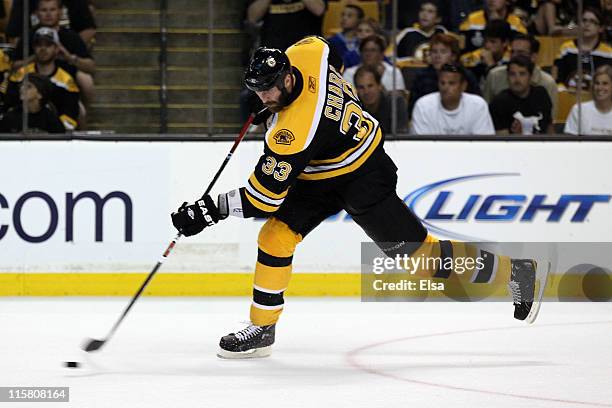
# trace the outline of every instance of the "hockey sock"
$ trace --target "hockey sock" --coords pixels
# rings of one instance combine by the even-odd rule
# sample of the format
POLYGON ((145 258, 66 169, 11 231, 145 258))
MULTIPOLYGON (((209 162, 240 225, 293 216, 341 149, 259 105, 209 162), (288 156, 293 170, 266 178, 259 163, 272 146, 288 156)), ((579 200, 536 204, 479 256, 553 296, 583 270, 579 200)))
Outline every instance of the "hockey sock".
POLYGON ((253 294, 253 300, 250 310, 250 320, 254 325, 265 326, 276 323, 282 311, 284 303, 284 292, 288 286, 292 270, 292 258, 296 246, 302 239, 301 235, 294 232, 284 223, 274 218, 270 218, 261 229, 258 240, 258 256, 255 271, 253 294))
POLYGON ((477 245, 456 241, 450 241, 440 240, 428 234, 423 244, 409 257, 414 258, 421 258, 420 262, 410 264, 415 276, 455 280, 463 284, 479 284, 506 285, 510 278, 511 262, 509 257, 492 253, 476 246, 477 245))

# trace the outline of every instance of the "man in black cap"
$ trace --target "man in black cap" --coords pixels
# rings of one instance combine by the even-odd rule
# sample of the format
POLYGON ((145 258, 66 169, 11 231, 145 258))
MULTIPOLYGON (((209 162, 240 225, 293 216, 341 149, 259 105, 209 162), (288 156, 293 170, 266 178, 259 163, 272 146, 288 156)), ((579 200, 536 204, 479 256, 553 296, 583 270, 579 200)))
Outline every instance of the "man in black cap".
POLYGON ((34 60, 17 70, 10 75, 4 97, 5 107, 11 107, 19 104, 19 88, 25 76, 32 73, 37 73, 50 79, 52 83, 49 99, 55 107, 65 128, 70 130, 76 128, 79 115, 79 101, 80 91, 75 79, 76 69, 57 59, 58 50, 58 35, 56 31, 47 27, 41 27, 35 33, 32 40, 34 51, 34 60))
MULTIPOLYGON (((58 39, 56 42, 58 49, 57 58, 76 70, 75 78, 81 91, 81 98, 86 107, 93 101, 95 93, 93 75, 95 72, 96 66, 95 62, 86 45, 77 32, 60 25, 62 13, 61 0, 39 0, 35 12, 40 24, 31 31, 30 38, 37 29, 44 27, 56 30, 58 39)), ((29 55, 23 55, 22 39, 20 39, 16 47, 15 60, 13 68, 16 69, 26 65, 33 60, 34 49, 31 43, 29 55)))

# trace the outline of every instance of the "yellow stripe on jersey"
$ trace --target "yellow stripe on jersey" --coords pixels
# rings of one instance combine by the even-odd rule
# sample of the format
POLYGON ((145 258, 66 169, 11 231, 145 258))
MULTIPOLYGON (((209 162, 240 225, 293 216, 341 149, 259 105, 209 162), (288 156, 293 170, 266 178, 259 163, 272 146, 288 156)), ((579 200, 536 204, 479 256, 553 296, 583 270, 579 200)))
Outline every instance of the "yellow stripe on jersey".
POLYGON ((11 62, 9 57, 4 51, 0 50, 0 72, 5 72, 10 71, 11 67, 11 62))
POLYGON ((248 181, 254 188, 257 191, 261 194, 273 200, 280 200, 284 199, 287 195, 288 189, 283 192, 279 194, 273 193, 259 182, 256 177, 255 173, 252 173, 248 181))
MULTIPOLYGON (((357 159, 342 167, 332 170, 327 170, 315 173, 309 173, 305 171, 298 176, 298 179, 307 180, 320 180, 343 175, 354 171, 358 168, 369 158, 379 145, 382 139, 382 131, 378 128, 371 144, 367 148, 365 152, 357 159)), ((308 166, 305 170, 309 170, 308 166)), ((316 166, 312 170, 316 170, 316 166)))
MULTIPOLYGON (((66 90, 70 92, 78 93, 79 89, 72 75, 67 72, 61 68, 57 67, 56 71, 52 77, 49 77, 49 79, 53 84, 66 90)), ((12 73, 9 79, 12 82, 20 82, 24 80, 25 75, 36 72, 36 67, 34 62, 23 67, 12 73)))
POLYGON ((510 25, 512 30, 525 34, 527 34, 527 30, 522 21, 517 15, 513 14, 509 14, 506 20, 510 25))
POLYGON ((459 28, 460 31, 466 31, 474 29, 483 29, 486 24, 486 17, 483 10, 479 10, 471 13, 468 16, 461 24, 459 28))
POLYGON ((462 65, 469 68, 477 66, 481 61, 481 57, 482 47, 471 52, 466 53, 464 54, 460 57, 460 61, 462 65))
MULTIPOLYGON (((469 14, 469 15, 461 24, 459 28, 460 31, 478 30, 484 30, 487 23, 486 16, 484 10, 479 10, 469 14)), ((517 15, 513 14, 509 14, 506 20, 510 25, 512 30, 520 32, 526 35, 527 30, 522 21, 517 15)))
POLYGON ((74 119, 69 116, 65 114, 61 114, 59 118, 62 123, 67 130, 71 130, 76 129, 77 123, 74 119))
POLYGON ((309 163, 310 166, 314 166, 326 164, 333 164, 338 163, 346 159, 350 155, 359 149, 366 141, 374 129, 375 127, 374 123, 366 118, 362 118, 362 124, 366 122, 369 130, 368 136, 362 138, 358 144, 354 147, 346 151, 341 155, 331 159, 311 160, 309 163))
POLYGON ((50 79, 55 85, 65 89, 70 92, 78 93, 79 89, 73 76, 61 68, 58 68, 55 74, 50 79))
POLYGON ((9 81, 14 82, 22 82, 26 74, 32 73, 36 71, 35 68, 35 64, 31 63, 15 71, 10 75, 9 80, 9 81))
POLYGON ((599 45, 595 50, 591 51, 591 55, 595 56, 599 56, 605 58, 612 59, 612 47, 606 43, 602 41, 601 41, 599 45))
MULTIPOLYGON (((475 50, 464 54, 460 58, 461 64, 468 68, 472 68, 478 66, 482 61, 482 53, 485 48, 479 48, 475 50)), ((507 47, 502 58, 503 61, 509 61, 511 57, 511 53, 509 48, 507 47)))
POLYGON ((253 206, 260 210, 265 212, 272 213, 276 211, 281 206, 279 205, 272 205, 266 204, 260 201, 255 197, 248 192, 245 188, 244 192, 246 197, 253 206))
POLYGON ((281 155, 289 155, 298 153, 306 149, 313 139, 319 124, 323 107, 325 103, 327 72, 328 65, 327 58, 330 49, 323 41, 314 37, 309 37, 288 48, 286 52, 292 65, 301 73, 303 81, 303 88, 297 99, 279 113, 274 116, 271 127, 266 133, 266 145, 275 153, 281 155))
POLYGON ((577 54, 578 53, 577 48, 573 40, 570 40, 563 42, 558 51, 556 57, 556 59, 562 58, 564 56, 569 53, 577 54))

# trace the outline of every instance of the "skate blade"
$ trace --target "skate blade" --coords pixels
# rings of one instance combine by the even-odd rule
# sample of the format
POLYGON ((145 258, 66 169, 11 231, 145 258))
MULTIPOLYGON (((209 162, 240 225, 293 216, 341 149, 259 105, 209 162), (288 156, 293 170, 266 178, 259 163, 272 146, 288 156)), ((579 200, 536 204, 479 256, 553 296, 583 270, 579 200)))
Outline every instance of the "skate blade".
POLYGON ((270 356, 272 351, 271 346, 263 347, 242 352, 231 352, 226 350, 220 349, 218 350, 217 355, 219 358, 226 359, 241 359, 258 358, 262 358, 270 356))
POLYGON ((551 261, 541 261, 537 263, 535 282, 535 298, 529 313, 525 321, 529 324, 533 324, 537 318, 541 305, 543 297, 551 267, 551 261))

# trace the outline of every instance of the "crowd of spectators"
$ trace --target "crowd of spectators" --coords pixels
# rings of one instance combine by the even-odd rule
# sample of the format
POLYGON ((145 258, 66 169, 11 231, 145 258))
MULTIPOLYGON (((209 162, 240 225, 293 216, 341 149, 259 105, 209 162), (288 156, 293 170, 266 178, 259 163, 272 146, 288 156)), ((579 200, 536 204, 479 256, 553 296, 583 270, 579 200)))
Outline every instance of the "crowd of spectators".
POLYGON ((581 134, 612 135, 612 93, 610 89, 610 70, 612 55, 609 37, 612 20, 612 0, 583 0, 583 13, 578 17, 576 0, 419 0, 398 2, 397 30, 391 30, 390 2, 378 2, 383 16, 378 20, 367 14, 364 2, 357 0, 344 0, 334 32, 322 33, 321 25, 332 0, 250 0, 247 15, 250 22, 261 24, 260 45, 285 49, 297 39, 287 34, 297 32, 301 35, 325 35, 333 49, 342 56, 344 63, 343 77, 355 86, 364 107, 380 121, 384 131, 391 131, 393 121, 397 132, 409 131, 415 134, 550 134, 556 130, 576 134, 579 114, 582 121, 581 134), (566 118, 569 106, 560 106, 560 92, 577 100, 594 99, 573 107, 566 118), (275 26, 283 43, 270 36, 270 23, 288 21, 292 29, 288 31, 275 26), (543 52, 555 55, 546 66, 538 65, 543 52), (579 24, 583 26, 582 41, 578 42, 579 24))
POLYGON ((94 76, 96 68, 91 52, 92 47, 95 42, 96 27, 93 15, 93 7, 89 0, 27 0, 30 13, 29 27, 23 27, 24 0, 13 0, 4 34, 4 42, 0 51, 0 128, 2 132, 21 131, 26 108, 29 132, 44 132, 61 133, 72 130, 86 128, 87 111, 94 98, 94 76), (24 34, 27 30, 28 51, 24 49, 24 34))

